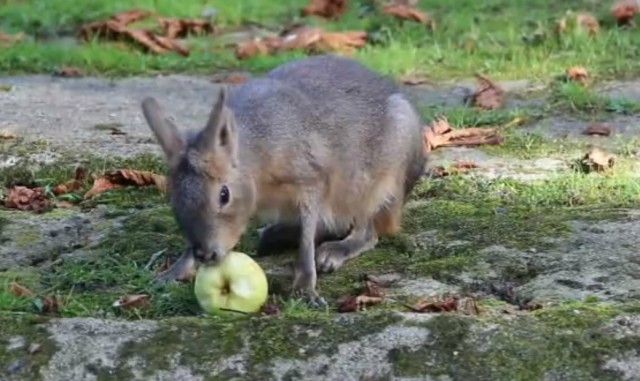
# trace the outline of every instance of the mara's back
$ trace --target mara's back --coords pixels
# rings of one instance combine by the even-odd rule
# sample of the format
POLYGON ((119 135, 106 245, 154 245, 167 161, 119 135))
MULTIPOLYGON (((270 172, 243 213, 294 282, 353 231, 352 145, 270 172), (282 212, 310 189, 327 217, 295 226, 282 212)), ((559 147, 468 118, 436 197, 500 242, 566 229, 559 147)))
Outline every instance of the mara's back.
POLYGON ((404 155, 410 155, 421 146, 420 124, 414 110, 402 96, 399 87, 391 80, 371 70, 354 60, 333 55, 321 55, 291 61, 269 72, 265 77, 248 82, 233 92, 230 98, 230 106, 235 109, 241 125, 241 134, 247 134, 248 150, 258 153, 265 152, 275 155, 286 147, 287 151, 314 155, 321 165, 325 160, 340 164, 343 170, 360 171, 388 162, 401 163, 404 155), (407 123, 400 122, 403 117, 407 123))

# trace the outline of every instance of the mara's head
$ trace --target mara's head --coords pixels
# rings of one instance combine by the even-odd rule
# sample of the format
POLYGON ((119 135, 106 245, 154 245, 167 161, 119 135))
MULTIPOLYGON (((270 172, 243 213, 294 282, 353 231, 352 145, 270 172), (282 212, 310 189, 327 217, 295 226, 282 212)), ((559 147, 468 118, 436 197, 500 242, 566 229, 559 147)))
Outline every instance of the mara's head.
POLYGON ((219 260, 236 245, 244 231, 253 209, 254 193, 251 180, 244 177, 238 167, 238 138, 235 119, 231 110, 226 106, 227 90, 223 88, 214 104, 205 127, 197 133, 187 137, 167 118, 159 104, 152 98, 145 99, 142 103, 143 113, 148 124, 164 152, 169 168, 169 189, 172 208, 177 222, 197 260, 205 263, 219 260))

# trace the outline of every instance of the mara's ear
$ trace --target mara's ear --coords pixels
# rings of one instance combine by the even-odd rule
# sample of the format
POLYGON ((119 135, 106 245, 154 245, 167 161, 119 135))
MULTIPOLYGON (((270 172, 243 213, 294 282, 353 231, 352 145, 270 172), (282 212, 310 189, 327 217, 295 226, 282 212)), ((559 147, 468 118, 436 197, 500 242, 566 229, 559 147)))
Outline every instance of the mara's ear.
POLYGON ((216 101, 211 111, 206 125, 200 134, 199 141, 200 141, 199 148, 202 153, 212 153, 218 157, 222 156, 228 158, 234 167, 236 163, 237 147, 237 134, 233 112, 225 105, 228 98, 228 90, 224 85, 220 90, 216 101))
POLYGON ((162 148, 168 161, 171 166, 175 166, 185 143, 178 129, 165 115, 162 109, 158 103, 154 98, 149 97, 142 100, 142 108, 146 121, 153 132, 159 144, 162 148))

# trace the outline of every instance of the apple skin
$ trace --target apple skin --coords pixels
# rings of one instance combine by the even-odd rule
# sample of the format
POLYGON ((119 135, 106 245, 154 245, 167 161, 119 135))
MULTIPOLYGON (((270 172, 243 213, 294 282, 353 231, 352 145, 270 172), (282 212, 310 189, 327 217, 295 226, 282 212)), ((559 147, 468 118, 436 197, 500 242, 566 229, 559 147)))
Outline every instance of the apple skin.
POLYGON ((222 260, 213 265, 203 265, 198 268, 194 284, 194 293, 202 309, 207 313, 213 315, 222 315, 235 314, 239 311, 245 313, 253 313, 259 311, 268 298, 268 284, 266 276, 263 270, 255 260, 246 254, 239 252, 229 252, 222 260))

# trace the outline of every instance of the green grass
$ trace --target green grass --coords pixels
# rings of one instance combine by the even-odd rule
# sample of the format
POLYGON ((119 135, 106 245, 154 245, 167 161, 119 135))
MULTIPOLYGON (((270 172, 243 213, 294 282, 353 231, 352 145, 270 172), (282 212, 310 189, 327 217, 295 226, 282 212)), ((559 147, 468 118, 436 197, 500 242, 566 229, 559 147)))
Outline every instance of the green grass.
POLYGON ((82 23, 102 19, 116 12, 132 8, 154 9, 163 16, 199 17, 206 8, 216 8, 216 23, 226 30, 235 30, 254 22, 276 29, 285 23, 299 21, 333 30, 368 30, 374 41, 355 53, 354 57, 380 72, 398 76, 409 73, 418 73, 436 79, 451 79, 468 77, 478 70, 496 79, 523 78, 547 78, 562 73, 568 66, 583 65, 597 78, 638 74, 640 51, 635 42, 639 36, 638 29, 619 29, 614 26, 609 11, 609 4, 574 0, 553 4, 543 0, 523 1, 494 0, 482 2, 455 0, 445 3, 435 0, 420 0, 420 8, 432 14, 438 24, 434 32, 414 22, 400 23, 388 16, 369 10, 367 1, 351 1, 348 12, 336 21, 326 21, 315 18, 300 19, 299 10, 307 4, 306 0, 275 2, 265 0, 228 2, 219 0, 204 2, 192 0, 177 3, 166 0, 133 0, 78 2, 72 0, 4 1, 0 11, 0 29, 13 33, 22 31, 28 34, 27 41, 0 50, 0 72, 47 72, 60 65, 74 65, 82 68, 88 73, 115 75, 145 74, 150 71, 211 72, 221 68, 242 68, 262 72, 303 53, 285 53, 267 57, 255 57, 241 61, 236 60, 231 49, 217 50, 220 39, 211 37, 189 38, 193 52, 188 58, 171 54, 160 56, 142 53, 130 47, 95 41, 83 44, 60 40, 54 36, 73 36, 82 23), (568 10, 593 12, 602 22, 602 31, 595 37, 576 31, 570 31, 557 38, 552 33, 554 22, 568 10))

